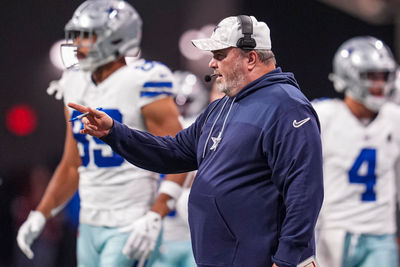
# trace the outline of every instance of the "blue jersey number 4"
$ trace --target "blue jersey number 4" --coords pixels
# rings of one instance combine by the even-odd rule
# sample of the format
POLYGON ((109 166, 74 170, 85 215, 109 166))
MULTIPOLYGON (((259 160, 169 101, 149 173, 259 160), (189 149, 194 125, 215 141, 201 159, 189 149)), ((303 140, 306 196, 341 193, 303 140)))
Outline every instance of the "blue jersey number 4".
POLYGON ((360 152, 349 172, 349 183, 365 184, 366 190, 361 196, 361 201, 376 201, 376 195, 374 191, 374 187, 376 183, 376 176, 375 172, 376 164, 376 149, 368 148, 364 148, 360 152), (363 164, 367 164, 368 166, 366 173, 361 175, 360 176, 359 171, 363 164))

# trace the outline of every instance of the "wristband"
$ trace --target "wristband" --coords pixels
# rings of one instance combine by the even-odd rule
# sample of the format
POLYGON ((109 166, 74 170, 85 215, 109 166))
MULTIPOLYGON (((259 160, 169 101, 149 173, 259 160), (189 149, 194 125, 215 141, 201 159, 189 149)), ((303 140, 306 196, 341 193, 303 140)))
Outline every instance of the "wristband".
POLYGON ((158 193, 159 191, 159 194, 163 193, 168 195, 172 198, 166 202, 166 204, 170 210, 173 210, 175 206, 177 200, 180 196, 182 192, 182 187, 178 184, 175 182, 169 180, 165 180, 161 183, 158 193))
POLYGON ((53 209, 52 209, 50 213, 51 217, 54 217, 66 206, 67 202, 64 202, 66 203, 60 205, 57 207, 53 209))

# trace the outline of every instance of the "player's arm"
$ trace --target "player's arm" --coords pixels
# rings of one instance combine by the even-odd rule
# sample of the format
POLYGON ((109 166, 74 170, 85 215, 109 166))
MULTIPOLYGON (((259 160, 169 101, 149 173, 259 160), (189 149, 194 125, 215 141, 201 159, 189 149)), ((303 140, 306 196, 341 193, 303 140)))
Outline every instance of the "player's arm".
MULTIPOLYGON (((132 223, 132 231, 123 249, 123 253, 129 257, 139 259, 142 261, 147 258, 154 249, 161 229, 161 225, 162 217, 166 216, 174 207, 177 200, 181 194, 182 190, 182 186, 186 178, 186 173, 181 174, 168 174, 160 185, 158 196, 150 211, 145 214, 145 215, 132 223)), ((173 136, 183 128, 178 119, 179 113, 173 99, 169 97, 164 97, 147 104, 142 107, 142 114, 149 132, 155 135, 162 136, 168 135, 173 136)))
POLYGON ((78 150, 76 141, 73 136, 72 127, 69 121, 69 113, 66 107, 65 109, 66 127, 66 136, 62 158, 56 169, 44 194, 37 208, 46 218, 50 218, 52 215, 52 211, 61 205, 65 204, 73 195, 78 188, 79 178, 78 168, 81 164, 81 159, 78 150))
POLYGON ((71 198, 78 188, 79 177, 77 169, 81 164, 81 162, 77 148, 76 142, 73 137, 71 126, 69 122, 69 114, 67 108, 65 108, 65 115, 67 123, 63 156, 54 173, 38 206, 35 211, 31 211, 27 220, 23 223, 18 232, 17 241, 19 246, 28 258, 32 259, 34 255, 30 248, 31 245, 35 239, 39 236, 45 225, 47 219, 51 218, 59 208, 67 202, 71 198))
MULTIPOLYGON (((174 137, 182 128, 178 118, 179 118, 179 113, 173 99, 169 97, 164 97, 143 107, 142 111, 148 131, 154 135, 163 136, 168 135, 174 137)), ((185 172, 180 174, 170 174, 166 176, 160 187, 160 193, 155 203, 152 208, 152 210, 158 213, 163 217, 168 214, 173 207, 173 205, 179 196, 181 191, 181 187, 185 181, 187 175, 185 172)))

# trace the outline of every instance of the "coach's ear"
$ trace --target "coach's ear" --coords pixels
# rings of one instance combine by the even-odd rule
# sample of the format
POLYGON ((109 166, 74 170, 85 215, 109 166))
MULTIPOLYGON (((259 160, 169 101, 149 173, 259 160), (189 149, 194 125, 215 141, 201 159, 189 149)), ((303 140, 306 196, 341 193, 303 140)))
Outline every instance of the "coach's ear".
POLYGON ((256 66, 256 65, 259 61, 259 59, 258 54, 254 51, 253 50, 247 53, 247 67, 248 71, 252 71, 256 66))

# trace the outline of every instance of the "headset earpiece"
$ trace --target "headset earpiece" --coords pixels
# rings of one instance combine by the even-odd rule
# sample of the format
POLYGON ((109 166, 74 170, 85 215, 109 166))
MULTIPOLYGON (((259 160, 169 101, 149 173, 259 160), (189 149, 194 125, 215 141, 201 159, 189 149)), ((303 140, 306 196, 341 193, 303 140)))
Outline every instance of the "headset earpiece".
POLYGON ((251 50, 255 48, 256 47, 256 43, 255 39, 250 36, 253 34, 253 24, 252 20, 250 16, 243 15, 239 15, 238 18, 241 26, 243 37, 240 38, 237 42, 237 47, 246 50, 251 50))

